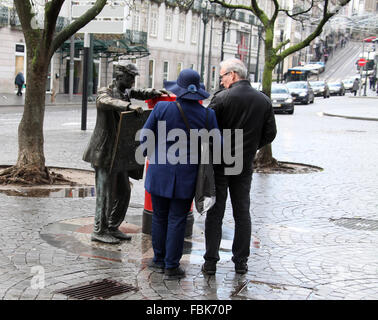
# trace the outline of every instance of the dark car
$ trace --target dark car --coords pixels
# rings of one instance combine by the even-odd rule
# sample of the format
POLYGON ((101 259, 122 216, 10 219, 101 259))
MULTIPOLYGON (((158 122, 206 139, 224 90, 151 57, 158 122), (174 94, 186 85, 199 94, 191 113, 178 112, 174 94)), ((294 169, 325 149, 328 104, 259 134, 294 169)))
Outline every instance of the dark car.
POLYGON ((330 91, 328 85, 326 81, 310 81, 310 84, 313 90, 315 96, 322 96, 325 98, 329 98, 330 96, 330 91))
POLYGON ((330 90, 330 94, 333 95, 341 95, 339 96, 345 95, 345 91, 346 91, 344 86, 342 82, 340 81, 336 82, 330 82, 328 85, 330 90))
POLYGON ((272 84, 271 91, 271 95, 272 105, 275 113, 282 112, 293 114, 294 112, 294 101, 286 85, 282 84, 272 84))
POLYGON ((286 84, 293 98, 295 103, 309 104, 314 102, 314 93, 310 85, 307 81, 293 81, 286 83, 286 84))

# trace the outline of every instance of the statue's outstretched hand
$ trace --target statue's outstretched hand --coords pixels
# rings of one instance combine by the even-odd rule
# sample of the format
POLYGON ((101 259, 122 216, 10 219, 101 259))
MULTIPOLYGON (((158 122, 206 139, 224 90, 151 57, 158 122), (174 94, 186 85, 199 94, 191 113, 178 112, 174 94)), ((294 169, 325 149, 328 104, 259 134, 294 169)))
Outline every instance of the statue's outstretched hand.
POLYGON ((169 92, 164 89, 159 89, 161 90, 157 90, 155 91, 159 92, 160 95, 159 96, 163 95, 164 94, 168 95, 169 96, 170 96, 169 92))
POLYGON ((139 99, 143 100, 156 98, 161 96, 161 95, 165 94, 169 95, 169 94, 166 90, 162 89, 158 90, 153 88, 147 88, 145 89, 131 89, 130 92, 130 97, 132 98, 139 99))
POLYGON ((143 114, 143 112, 144 112, 142 107, 138 106, 129 105, 129 110, 134 111, 135 111, 137 116, 139 116, 143 114))

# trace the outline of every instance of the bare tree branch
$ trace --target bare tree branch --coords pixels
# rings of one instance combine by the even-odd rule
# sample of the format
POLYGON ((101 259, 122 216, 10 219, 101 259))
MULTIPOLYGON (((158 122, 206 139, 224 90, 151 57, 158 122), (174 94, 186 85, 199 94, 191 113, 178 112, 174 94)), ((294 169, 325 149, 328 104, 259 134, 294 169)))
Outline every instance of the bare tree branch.
POLYGON ((55 32, 56 24, 60 11, 65 0, 52 0, 51 2, 47 2, 45 6, 44 36, 45 43, 46 47, 50 46, 52 42, 54 33, 55 32))
POLYGON ((35 15, 33 12, 32 6, 30 2, 30 0, 14 0, 14 2, 18 16, 20 20, 23 32, 26 33, 32 32, 36 31, 32 28, 31 23, 32 19, 35 15))
POLYGON ((86 12, 80 17, 70 24, 65 27, 62 31, 57 34, 53 41, 50 52, 51 56, 63 43, 79 30, 87 24, 98 15, 106 4, 106 0, 97 0, 90 9, 86 12))
POLYGON ((273 0, 274 6, 274 12, 272 18, 270 19, 273 24, 276 19, 278 15, 280 6, 278 2, 278 0, 273 0))
POLYGON ((284 12, 286 15, 294 20, 297 20, 296 16, 297 17, 306 13, 309 13, 312 9, 314 6, 314 0, 311 0, 311 3, 308 9, 294 13, 290 13, 288 9, 279 9, 280 12, 284 12))

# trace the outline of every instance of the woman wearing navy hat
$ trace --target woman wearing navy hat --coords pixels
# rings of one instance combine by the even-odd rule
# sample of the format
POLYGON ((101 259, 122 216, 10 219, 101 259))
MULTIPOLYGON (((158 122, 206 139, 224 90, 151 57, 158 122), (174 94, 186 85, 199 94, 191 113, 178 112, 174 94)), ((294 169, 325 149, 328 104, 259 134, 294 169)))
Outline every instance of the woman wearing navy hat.
MULTIPOLYGON (((160 101, 155 106, 144 126, 141 136, 141 142, 144 143, 146 128, 153 132, 155 141, 153 153, 149 155, 149 165, 146 176, 145 189, 151 194, 153 211, 152 220, 152 243, 155 256, 148 266, 153 270, 165 274, 165 279, 179 279, 185 276, 185 272, 180 266, 180 260, 182 256, 187 215, 190 210, 194 196, 198 167, 198 163, 191 163, 190 151, 190 142, 188 129, 178 108, 176 102, 168 101, 160 101), (182 129, 186 133, 185 142, 167 137, 172 129, 182 129), (169 149, 174 144, 180 144, 179 157, 175 148, 169 149), (173 157, 180 161, 172 161, 173 157)), ((180 72, 177 81, 164 81, 164 87, 175 94, 177 103, 181 106, 190 128, 199 130, 206 128, 210 131, 218 126, 214 111, 203 107, 198 101, 209 98, 210 94, 206 92, 197 72, 191 69, 185 69, 180 72)))

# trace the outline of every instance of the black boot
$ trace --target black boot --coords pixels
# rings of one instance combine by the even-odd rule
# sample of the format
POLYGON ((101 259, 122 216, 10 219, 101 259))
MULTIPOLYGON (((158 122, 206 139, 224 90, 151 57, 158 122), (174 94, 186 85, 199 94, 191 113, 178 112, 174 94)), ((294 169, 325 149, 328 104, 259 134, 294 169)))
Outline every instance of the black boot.
POLYGON ((185 277, 185 270, 183 269, 179 266, 180 267, 165 269, 165 275, 164 280, 173 280, 180 279, 185 277))

